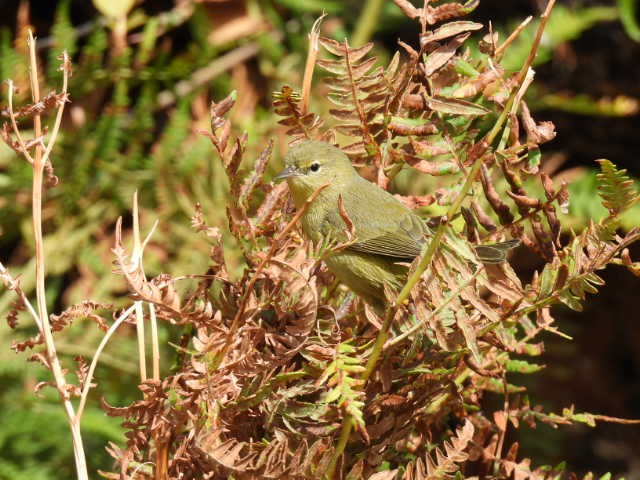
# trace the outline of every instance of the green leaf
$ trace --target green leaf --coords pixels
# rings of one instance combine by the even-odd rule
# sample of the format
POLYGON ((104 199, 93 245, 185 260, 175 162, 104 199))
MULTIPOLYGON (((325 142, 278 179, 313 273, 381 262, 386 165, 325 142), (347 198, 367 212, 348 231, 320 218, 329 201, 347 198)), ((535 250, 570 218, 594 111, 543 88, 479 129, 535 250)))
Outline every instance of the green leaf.
POLYGON ((558 298, 561 302, 571 309, 575 311, 582 311, 583 307, 580 301, 580 299, 569 292, 565 292, 558 298))
POLYGON ((507 371, 528 374, 537 372, 543 369, 544 365, 537 364, 528 362, 524 360, 511 359, 506 362, 507 371))
POLYGON ((626 174, 626 169, 619 170, 611 161, 605 159, 597 160, 600 165, 601 172, 597 174, 598 186, 598 190, 604 207, 608 209, 610 217, 615 216, 633 205, 638 200, 638 194, 635 188, 633 180, 626 174))
POLYGON ((430 109, 442 113, 458 115, 481 116, 490 113, 490 111, 484 107, 480 105, 462 100, 442 97, 434 97, 427 99, 427 104, 430 109))
POLYGON ((540 164, 541 158, 541 152, 539 148, 530 148, 527 153, 527 163, 529 171, 537 171, 540 164))

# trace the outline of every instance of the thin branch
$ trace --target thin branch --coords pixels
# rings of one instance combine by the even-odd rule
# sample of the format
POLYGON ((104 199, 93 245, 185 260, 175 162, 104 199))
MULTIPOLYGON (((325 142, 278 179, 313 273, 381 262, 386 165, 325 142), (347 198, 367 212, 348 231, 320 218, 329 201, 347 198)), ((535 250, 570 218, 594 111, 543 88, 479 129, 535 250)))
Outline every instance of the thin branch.
POLYGON ((0 261, 0 276, 5 282, 7 289, 15 292, 34 320, 40 332, 43 332, 42 324, 38 315, 33 306, 23 291, 19 286, 18 281, 14 278, 11 275, 0 261))
MULTIPOLYGON (((147 381, 146 356, 145 331, 143 305, 142 301, 136 301, 135 304, 137 341, 138 351, 138 359, 140 376, 141 382, 147 381)), ((133 197, 132 215, 133 219, 133 249, 131 259, 132 263, 142 272, 143 278, 145 277, 142 262, 142 258, 143 254, 140 233, 139 216, 137 190, 135 191, 133 197)))
POLYGON ((136 328, 137 338, 138 356, 139 374, 141 383, 147 381, 146 354, 145 332, 144 321, 143 301, 137 301, 134 303, 135 311, 136 328))
POLYGON ((79 425, 83 414, 94 373, 99 359, 108 342, 117 329, 131 314, 135 310, 135 305, 130 307, 121 314, 105 334, 95 352, 86 377, 81 394, 80 401, 74 421, 74 423, 79 425))
POLYGON ((534 16, 530 16, 521 22, 521 23, 507 38, 500 46, 496 48, 494 57, 498 59, 502 57, 507 48, 519 35, 524 29, 530 23, 534 16))
POLYGON ((32 157, 29 153, 16 122, 16 117, 13 108, 13 104, 14 86, 13 82, 10 78, 8 81, 7 79, 8 89, 8 107, 9 115, 13 131, 20 145, 22 153, 29 163, 33 165, 34 161, 32 157))
POLYGON ((70 69, 70 62, 69 57, 66 51, 63 51, 62 55, 63 59, 61 68, 63 73, 63 86, 62 88, 63 98, 58 108, 53 128, 50 135, 42 160, 45 164, 48 160, 52 149, 56 142, 64 111, 64 108, 67 100, 66 98, 68 87, 68 81, 70 69))
MULTIPOLYGON (((45 266, 44 245, 42 227, 42 198, 44 170, 46 159, 43 155, 42 145, 37 142, 33 159, 32 204, 32 217, 34 234, 36 273, 36 292, 38 315, 42 324, 42 331, 45 341, 47 358, 70 425, 73 442, 77 476, 79 480, 88 480, 88 474, 80 428, 75 422, 75 411, 68 396, 66 380, 56 350, 47 310, 45 283, 45 266)), ((30 70, 29 74, 33 100, 37 104, 40 100, 40 94, 36 53, 36 42, 30 29, 28 35, 28 44, 30 63, 30 70)), ((34 117, 34 134, 37 139, 42 136, 42 122, 40 112, 35 112, 34 117)), ((50 140, 47 150, 47 156, 54 144, 50 140)))
POLYGON ((152 302, 148 304, 149 311, 151 330, 152 352, 152 372, 154 381, 160 381, 160 356, 159 341, 157 323, 156 311, 155 306, 152 302))

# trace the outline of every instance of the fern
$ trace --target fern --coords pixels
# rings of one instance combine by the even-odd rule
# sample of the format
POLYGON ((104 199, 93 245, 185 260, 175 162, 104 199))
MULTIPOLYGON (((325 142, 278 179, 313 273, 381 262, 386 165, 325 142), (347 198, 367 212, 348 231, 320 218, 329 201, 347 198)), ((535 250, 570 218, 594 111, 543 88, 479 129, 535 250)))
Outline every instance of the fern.
POLYGON ((351 48, 346 40, 342 43, 324 37, 319 40, 323 47, 338 58, 337 60, 319 60, 318 65, 332 74, 332 80, 328 82, 330 90, 328 99, 338 107, 329 111, 339 122, 335 130, 348 136, 361 138, 361 152, 373 158, 377 166, 382 162, 382 154, 379 144, 383 142, 381 136, 384 131, 384 121, 383 114, 386 100, 390 93, 385 81, 382 67, 374 67, 377 60, 373 57, 365 59, 372 47, 372 42, 357 48, 351 48))
POLYGON ((597 160, 600 165, 601 172, 597 174, 598 186, 598 191, 603 203, 604 207, 608 209, 610 217, 616 216, 633 205, 640 197, 634 185, 634 181, 626 174, 626 169, 619 170, 611 161, 605 159, 597 160))
POLYGON ((469 457, 468 449, 473 438, 475 428, 468 418, 462 427, 460 427, 450 439, 444 442, 442 448, 435 447, 435 454, 427 453, 423 459, 419 458, 408 463, 401 478, 404 480, 446 480, 459 478, 458 472, 461 472, 461 466, 466 462, 469 457))
POLYGON ((331 388, 322 401, 329 404, 335 403, 345 414, 349 414, 354 420, 358 428, 363 432, 365 424, 363 412, 364 403, 362 397, 362 393, 359 389, 363 382, 356 377, 364 371, 361 360, 355 355, 357 351, 355 347, 346 341, 337 345, 334 360, 329 363, 317 383, 326 385, 331 388))
POLYGON ((310 112, 303 114, 300 105, 301 99, 300 95, 288 86, 283 86, 279 92, 273 92, 273 104, 274 112, 284 118, 277 122, 288 127, 286 133, 296 139, 304 138, 307 139, 314 139, 321 138, 321 129, 323 122, 318 115, 310 112))

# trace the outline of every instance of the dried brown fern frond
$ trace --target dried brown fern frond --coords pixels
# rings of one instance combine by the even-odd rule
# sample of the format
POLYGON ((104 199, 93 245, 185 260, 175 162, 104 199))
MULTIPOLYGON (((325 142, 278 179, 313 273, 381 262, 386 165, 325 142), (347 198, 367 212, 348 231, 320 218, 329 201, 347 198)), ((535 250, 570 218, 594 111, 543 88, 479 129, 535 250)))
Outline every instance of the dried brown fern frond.
MULTIPOLYGON (((233 96, 212 105, 211 141, 229 178, 228 239, 222 226, 207 226, 205 210, 197 208, 191 224, 209 240, 211 261, 202 275, 146 280, 122 248, 115 251, 134 298, 154 301, 162 317, 191 327, 181 340, 179 370, 161 381, 143 384, 143 399, 123 409, 108 408, 111 415, 124 416, 129 433, 127 450, 113 450, 125 475, 151 461, 170 478, 339 478, 406 479, 465 478, 477 471, 492 471, 499 477, 545 478, 545 474, 517 457, 517 448, 506 446, 506 429, 520 421, 551 421, 556 417, 509 401, 524 389, 511 374, 535 373, 544 366, 529 360, 544 353, 543 332, 562 334, 554 324, 550 307, 564 303, 575 307, 602 281, 596 272, 612 262, 634 266, 625 249, 640 237, 636 230, 616 237, 615 217, 636 200, 624 174, 605 164, 603 196, 612 215, 572 238, 561 240, 561 215, 568 202, 567 187, 540 173, 540 145, 554 137, 552 124, 534 121, 522 98, 533 77, 528 65, 512 76, 499 67, 497 48, 486 48, 473 57, 463 46, 481 25, 463 21, 446 22, 475 7, 476 3, 427 2, 420 8, 397 2, 422 25, 420 52, 404 45, 405 57, 396 54, 386 68, 377 66, 369 45, 352 49, 347 42, 321 41, 334 58, 318 62, 327 72, 336 130, 347 137, 345 151, 386 189, 402 168, 412 169, 417 189, 403 199, 418 206, 436 201, 448 211, 436 219, 423 255, 411 266, 408 283, 382 319, 346 294, 323 264, 323 259, 358 236, 341 201, 336 206, 345 224, 345 243, 312 245, 299 233, 299 221, 320 190, 295 214, 287 208, 287 186, 269 184, 265 174, 271 153, 271 143, 252 162, 247 159, 247 136, 234 134, 226 115, 234 104, 233 96), (527 284, 508 263, 484 264, 477 259, 478 245, 502 241, 511 236, 541 255, 546 266, 527 284), (241 272, 225 259, 222 237, 242 251, 241 272), (504 411, 491 415, 482 410, 484 396, 504 395, 504 411), (187 278, 199 280, 193 292, 177 295, 176 281, 187 278), (463 215, 467 231, 459 232, 458 213, 463 215), (452 432, 451 423, 464 426, 452 432), (625 191, 616 197, 616 185, 625 191)), ((284 86, 273 102, 293 140, 327 138, 321 118, 306 111, 293 89, 284 86)), ((556 418, 557 424, 579 421, 574 413, 556 418)), ((152 478, 153 471, 138 471, 139 478, 152 478)))
POLYGON ((278 123, 287 126, 286 134, 293 138, 292 144, 297 140, 306 139, 310 140, 319 139, 329 140, 332 132, 322 133, 321 129, 324 123, 322 119, 316 114, 311 112, 303 113, 302 108, 302 97, 290 87, 285 85, 280 91, 273 93, 273 108, 275 113, 283 117, 278 123))
POLYGON ((373 57, 365 59, 372 47, 372 42, 357 48, 351 48, 345 39, 343 43, 324 37, 319 40, 325 49, 337 57, 337 60, 319 60, 318 65, 332 74, 331 80, 328 84, 330 89, 329 100, 338 107, 329 111, 340 123, 335 128, 340 133, 360 139, 360 153, 372 157, 376 166, 382 162, 382 154, 380 150, 380 136, 383 132, 384 126, 382 115, 387 97, 389 93, 381 67, 374 67, 377 60, 373 57))
POLYGON ((293 480, 300 480, 319 477, 329 458, 332 450, 326 440, 316 440, 312 445, 306 445, 285 431, 276 430, 272 439, 268 442, 240 442, 233 439, 222 442, 211 436, 199 440, 200 447, 209 459, 213 461, 214 467, 220 476, 232 474, 239 479, 254 479, 258 478, 271 479, 289 478, 293 480))

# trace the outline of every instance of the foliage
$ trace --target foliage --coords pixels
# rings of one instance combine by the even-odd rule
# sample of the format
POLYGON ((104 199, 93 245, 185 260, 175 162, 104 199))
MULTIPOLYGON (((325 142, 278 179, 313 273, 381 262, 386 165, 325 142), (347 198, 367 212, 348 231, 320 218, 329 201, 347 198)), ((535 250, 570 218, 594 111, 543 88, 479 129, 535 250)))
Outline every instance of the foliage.
MULTIPOLYGON (((535 122, 523 98, 529 79, 502 67, 490 36, 484 38, 472 56, 470 36, 484 26, 458 18, 474 9, 475 1, 421 8, 396 0, 404 13, 421 24, 420 47, 405 45, 383 66, 371 55, 373 44, 353 47, 348 42, 323 37, 325 84, 317 88, 336 106, 325 116, 305 111, 293 87, 280 86, 272 105, 293 141, 304 138, 338 139, 363 174, 383 188, 393 189, 404 175, 439 183, 436 191, 398 194, 411 207, 451 208, 467 182, 473 182, 457 217, 432 219, 447 232, 407 305, 397 306, 390 337, 371 378, 362 378, 381 326, 379 318, 338 286, 321 261, 328 245, 310 245, 297 230, 300 212, 292 216, 285 186, 270 183, 272 145, 261 139, 272 134, 272 116, 250 125, 238 111, 252 92, 248 87, 205 109, 195 79, 183 80, 186 68, 211 67, 228 47, 195 42, 185 52, 170 55, 157 44, 157 30, 186 21, 195 38, 204 12, 173 10, 173 18, 129 15, 144 26, 135 44, 118 51, 110 29, 96 24, 85 42, 77 42, 69 20, 69 3, 60 3, 54 30, 56 46, 79 52, 71 92, 74 110, 55 155, 45 207, 47 234, 45 241, 52 297, 62 292, 66 281, 75 284, 68 312, 54 319, 62 330, 71 319, 90 319, 103 326, 113 307, 104 303, 76 303, 87 296, 124 304, 123 282, 131 299, 153 305, 174 339, 180 337, 175 370, 161 378, 140 382, 141 396, 120 408, 131 396, 121 392, 102 403, 108 415, 123 419, 126 446, 110 428, 101 431, 118 466, 107 478, 120 478, 119 471, 136 478, 319 478, 338 456, 340 478, 471 478, 477 471, 494 472, 495 478, 557 478, 558 470, 530 464, 506 438, 508 429, 541 421, 553 425, 608 420, 600 416, 565 411, 556 415, 531 406, 511 373, 533 374, 542 367, 529 359, 543 353, 542 333, 558 333, 550 308, 561 303, 577 310, 603 282, 597 272, 613 262, 637 269, 624 250, 640 236, 638 229, 616 232, 619 217, 637 202, 638 194, 623 171, 604 159, 596 180, 607 212, 600 221, 565 239, 563 215, 569 203, 568 187, 540 172, 540 146, 555 136, 553 124, 535 122), (159 254, 144 266, 120 238, 112 251, 120 278, 109 276, 113 228, 118 215, 129 210, 129 199, 136 188, 147 206, 159 212, 162 227, 149 247, 159 254), (518 238, 545 263, 527 284, 509 265, 480 265, 471 246, 501 240, 506 236, 518 238), (335 449, 342 423, 352 421, 355 427, 342 457, 335 449), (505 409, 485 412, 482 398, 504 394, 505 409), (211 115, 211 132, 203 136, 190 127, 211 115), (197 234, 183 227, 188 214, 197 234), (219 158, 201 162, 210 155, 210 142, 219 158), (481 164, 478 178, 469 174, 481 164)), ((0 206, 5 247, 26 236, 30 196, 19 195, 30 188, 29 167, 10 158, 3 164, 4 194, 18 201, 0 206)), ((2 73, 21 74, 9 35, 2 34, 2 73)), ((10 289, 4 307, 17 291, 32 292, 32 263, 26 266, 18 289, 10 276, 3 276, 10 289)), ((17 350, 41 349, 42 337, 16 343, 17 350)), ((81 361, 74 392, 91 382, 81 361)), ((133 353, 133 342, 123 337, 118 346, 133 353)), ((227 89, 229 79, 219 78, 212 88, 227 89)), ((59 78, 50 58, 47 79, 59 78)), ((82 424, 90 437, 93 412, 82 424)), ((14 464, 6 462, 7 475, 16 475, 14 464)), ((28 254, 16 251, 16 264, 28 254)))

